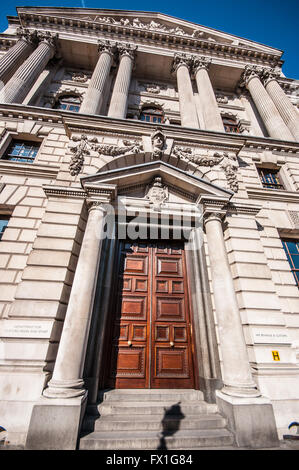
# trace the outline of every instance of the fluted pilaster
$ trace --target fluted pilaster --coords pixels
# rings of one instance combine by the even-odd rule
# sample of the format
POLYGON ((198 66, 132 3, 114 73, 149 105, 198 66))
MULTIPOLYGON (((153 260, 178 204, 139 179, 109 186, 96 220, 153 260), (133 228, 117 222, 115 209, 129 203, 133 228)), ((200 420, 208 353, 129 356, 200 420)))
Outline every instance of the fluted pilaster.
POLYGON ((49 34, 40 34, 39 36, 40 42, 38 46, 32 54, 28 58, 18 69, 0 92, 0 102, 5 103, 21 103, 40 74, 44 69, 48 62, 54 55, 56 46, 55 41, 57 36, 53 36, 49 34))
POLYGON ((251 95, 265 126, 269 133, 270 137, 290 141, 294 141, 294 137, 291 133, 281 117, 274 103, 261 82, 260 76, 263 72, 263 69, 260 69, 254 66, 246 66, 242 78, 251 95))
POLYGON ((132 71, 134 63, 135 54, 137 47, 128 45, 118 47, 120 60, 119 66, 115 82, 111 99, 108 114, 109 117, 120 118, 125 118, 126 116, 128 94, 130 85, 132 71))
POLYGON ((210 79, 208 72, 208 69, 211 61, 204 57, 194 59, 194 73, 197 84, 200 102, 201 110, 202 111, 205 125, 205 129, 208 130, 224 132, 224 128, 222 119, 219 110, 213 88, 210 79))
POLYGON ((298 113, 293 105, 279 84, 277 80, 279 73, 271 69, 264 72, 263 77, 263 82, 266 90, 274 103, 282 118, 284 122, 295 139, 297 141, 299 141, 299 117, 298 113))
POLYGON ((98 114, 100 113, 104 97, 106 83, 109 77, 115 51, 115 45, 108 41, 100 42, 99 47, 100 55, 90 81, 88 89, 81 106, 80 111, 81 113, 94 114, 98 114))
POLYGON ((193 58, 184 54, 177 54, 174 56, 173 67, 173 71, 176 72, 179 98, 181 121, 181 125, 184 127, 199 128, 197 113, 195 103, 189 70, 192 66, 193 58))
POLYGON ((18 32, 19 38, 17 42, 12 46, 0 60, 0 82, 6 83, 17 69, 23 62, 31 54, 35 47, 37 42, 37 36, 36 32, 31 33, 26 30, 20 29, 18 32))

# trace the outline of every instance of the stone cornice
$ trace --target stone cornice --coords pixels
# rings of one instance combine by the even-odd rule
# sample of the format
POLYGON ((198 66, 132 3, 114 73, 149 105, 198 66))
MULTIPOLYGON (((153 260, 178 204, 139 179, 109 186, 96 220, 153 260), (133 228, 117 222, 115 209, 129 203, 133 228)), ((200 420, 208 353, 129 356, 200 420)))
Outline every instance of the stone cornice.
POLYGON ((43 185, 43 189, 47 197, 69 198, 80 199, 88 200, 89 203, 108 203, 116 197, 117 192, 116 185, 106 184, 94 184, 87 182, 86 184, 83 180, 82 184, 82 188, 74 187, 68 187, 56 185, 43 185))
POLYGON ((164 45, 169 47, 189 49, 198 53, 203 54, 207 53, 221 57, 230 57, 235 59, 244 60, 251 62, 268 64, 272 66, 284 63, 280 60, 281 51, 277 54, 259 50, 241 45, 237 45, 208 40, 201 37, 195 37, 187 34, 183 35, 165 31, 158 31, 133 27, 132 25, 121 25, 76 18, 72 18, 43 14, 40 12, 19 12, 19 16, 22 26, 28 28, 44 28, 48 30, 54 30, 58 32, 63 36, 63 33, 81 33, 85 36, 89 33, 94 36, 103 35, 109 38, 111 34, 118 37, 122 41, 131 38, 136 38, 137 41, 143 42, 148 40, 153 41, 160 46, 164 45))
MULTIPOLYGON (((111 118, 106 116, 93 116, 46 108, 41 108, 19 104, 0 104, 0 115, 2 119, 13 120, 27 119, 31 120, 35 120, 39 123, 44 122, 50 125, 63 125, 69 138, 74 133, 93 135, 98 133, 127 138, 136 137, 140 137, 147 134, 149 137, 157 125, 136 120, 111 118)), ((245 136, 198 129, 193 129, 175 125, 161 125, 167 137, 175 139, 176 143, 182 145, 212 146, 216 149, 221 148, 238 152, 243 150, 256 151, 268 150, 278 152, 295 154, 299 152, 299 143, 283 141, 267 137, 245 136)))

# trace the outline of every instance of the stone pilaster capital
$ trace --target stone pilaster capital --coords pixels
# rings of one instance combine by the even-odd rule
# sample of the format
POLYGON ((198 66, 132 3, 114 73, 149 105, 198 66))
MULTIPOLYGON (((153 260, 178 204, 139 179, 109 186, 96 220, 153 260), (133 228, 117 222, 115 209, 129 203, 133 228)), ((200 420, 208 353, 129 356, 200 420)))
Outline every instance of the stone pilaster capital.
POLYGON ((171 72, 176 72, 180 66, 185 66, 191 71, 193 65, 193 61, 194 57, 192 55, 188 55, 184 53, 178 53, 174 55, 171 72))
POLYGON ((29 31, 28 29, 21 27, 19 29, 18 27, 16 33, 20 40, 26 41, 29 44, 33 46, 37 45, 38 41, 38 33, 36 30, 32 31, 29 31))
POLYGON ((138 46, 136 45, 131 44, 127 43, 118 43, 117 46, 117 50, 120 58, 125 56, 130 57, 131 60, 134 61, 136 54, 136 53, 138 46))
POLYGON ((206 57, 195 57, 193 61, 193 71, 195 75, 200 69, 204 69, 208 71, 209 68, 211 63, 211 59, 206 57))

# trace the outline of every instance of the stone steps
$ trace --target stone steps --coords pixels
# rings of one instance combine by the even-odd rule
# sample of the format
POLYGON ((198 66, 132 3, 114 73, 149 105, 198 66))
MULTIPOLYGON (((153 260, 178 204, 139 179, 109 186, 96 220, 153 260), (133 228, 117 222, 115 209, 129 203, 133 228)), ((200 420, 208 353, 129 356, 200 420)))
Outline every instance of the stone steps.
POLYGON ((145 420, 144 415, 135 415, 133 420, 128 416, 103 416, 99 419, 92 416, 87 416, 83 424, 83 431, 135 431, 140 430, 153 431, 172 430, 183 430, 188 429, 190 430, 220 428, 226 426, 226 420, 220 414, 217 413, 213 414, 199 414, 194 417, 187 419, 181 419, 175 415, 163 417, 163 423, 160 415, 148 415, 145 420))
POLYGON ((187 449, 207 447, 233 446, 233 436, 226 428, 226 420, 219 412, 216 404, 210 404, 204 401, 202 392, 194 390, 111 390, 101 392, 97 405, 89 406, 81 428, 82 436, 80 440, 79 449, 85 450, 92 449, 112 449, 116 450, 145 449, 187 449))
POLYGON ((143 433, 137 432, 128 432, 124 433, 116 432, 94 432, 80 439, 80 450, 131 450, 180 449, 186 449, 190 450, 195 447, 219 447, 233 444, 233 438, 230 432, 225 429, 210 429, 208 430, 181 430, 172 435, 167 435, 167 433, 159 433, 155 431, 148 431, 143 433))

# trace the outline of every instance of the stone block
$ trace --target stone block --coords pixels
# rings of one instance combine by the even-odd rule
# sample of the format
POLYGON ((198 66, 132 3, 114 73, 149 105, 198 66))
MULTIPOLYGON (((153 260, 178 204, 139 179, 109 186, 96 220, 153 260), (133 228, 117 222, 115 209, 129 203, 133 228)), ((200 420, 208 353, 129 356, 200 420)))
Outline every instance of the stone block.
POLYGON ((82 398, 77 398, 64 400, 62 399, 55 399, 55 401, 42 397, 39 401, 33 408, 25 448, 29 450, 76 450, 78 437, 86 407, 87 397, 85 396, 82 398))
POLYGON ((229 429, 234 433, 236 443, 238 447, 248 447, 254 449, 271 447, 278 447, 279 444, 272 404, 265 398, 243 398, 231 397, 217 390, 216 393, 216 401, 221 412, 227 417, 229 429))

